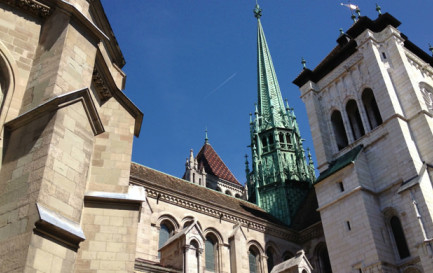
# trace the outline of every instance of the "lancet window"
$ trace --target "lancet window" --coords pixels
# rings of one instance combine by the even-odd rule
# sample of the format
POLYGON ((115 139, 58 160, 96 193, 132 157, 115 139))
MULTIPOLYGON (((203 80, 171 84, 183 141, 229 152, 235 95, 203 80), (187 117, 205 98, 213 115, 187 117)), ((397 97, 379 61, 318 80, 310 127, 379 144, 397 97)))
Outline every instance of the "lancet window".
POLYGON ((347 146, 348 145, 348 141, 343 122, 341 114, 338 110, 336 110, 332 113, 331 118, 331 122, 333 127, 334 133, 335 136, 338 149, 340 150, 347 146))
POLYGON ((363 103, 368 119, 371 130, 382 124, 382 120, 379 109, 376 102, 373 92, 370 88, 368 88, 363 91, 362 98, 363 103))
POLYGON ((356 140, 363 136, 365 133, 361 118, 358 107, 355 100, 350 100, 346 105, 346 110, 349 120, 354 140, 356 140))

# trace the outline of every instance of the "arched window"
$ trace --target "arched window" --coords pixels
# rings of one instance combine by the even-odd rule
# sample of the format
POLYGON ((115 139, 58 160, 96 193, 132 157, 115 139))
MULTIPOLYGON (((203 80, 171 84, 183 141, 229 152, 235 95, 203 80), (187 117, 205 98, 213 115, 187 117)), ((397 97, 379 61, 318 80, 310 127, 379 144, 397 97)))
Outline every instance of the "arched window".
POLYGON ((273 247, 269 247, 266 252, 267 258, 268 256, 267 263, 268 269, 268 273, 270 273, 273 268, 275 264, 275 251, 271 248, 273 247))
POLYGON ((348 141, 343 122, 341 114, 338 110, 336 110, 332 113, 331 118, 331 120, 338 148, 340 150, 347 146, 348 145, 348 141))
POLYGON ((241 198, 242 197, 238 194, 235 194, 236 199, 237 198, 241 198))
POLYGON ((355 100, 350 100, 346 105, 346 112, 347 112, 351 127, 353 136, 355 140, 356 140, 363 136, 365 133, 358 107, 355 100))
POLYGON ((370 128, 373 129, 381 124, 382 124, 382 120, 379 109, 376 102, 373 92, 371 89, 368 88, 363 91, 362 98, 363 104, 366 111, 369 122, 370 128))
POLYGON ((221 188, 219 186, 218 188, 217 186, 216 191, 222 192, 221 188))
POLYGON ((317 260, 317 269, 319 273, 332 273, 332 271, 329 257, 326 245, 324 243, 320 243, 316 248, 315 252, 317 260))
MULTIPOLYGON (((174 229, 172 225, 168 221, 164 221, 164 222, 160 224, 159 239, 158 248, 158 252, 160 248, 164 246, 164 245, 173 234, 174 233, 174 229)), ((160 253, 159 251, 158 256, 160 259, 160 253)))
POLYGON ((253 247, 250 247, 248 254, 249 264, 249 272, 252 273, 260 273, 260 258, 259 251, 253 247))
POLYGON ((225 193, 226 194, 230 196, 232 196, 231 192, 228 190, 226 190, 225 193))
POLYGON ((211 235, 207 235, 209 236, 206 236, 205 247, 205 268, 207 271, 216 272, 217 258, 217 241, 215 237, 211 235))
POLYGON ((393 216, 390 220, 390 224, 395 243, 396 244, 400 259, 403 259, 410 256, 410 254, 401 223, 398 217, 397 216, 393 216))
POLYGON ((188 272, 199 272, 199 245, 197 241, 193 240, 190 243, 190 250, 188 251, 192 252, 189 254, 190 259, 187 260, 191 263, 187 266, 189 266, 189 268, 188 272))

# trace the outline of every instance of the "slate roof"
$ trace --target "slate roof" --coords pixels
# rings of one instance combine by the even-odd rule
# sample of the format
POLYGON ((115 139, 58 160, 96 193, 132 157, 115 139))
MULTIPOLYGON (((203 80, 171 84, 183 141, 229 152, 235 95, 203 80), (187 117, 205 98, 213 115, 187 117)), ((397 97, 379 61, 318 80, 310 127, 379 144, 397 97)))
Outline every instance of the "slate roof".
POLYGON ((235 198, 214 190, 201 186, 197 185, 185 180, 163 173, 136 163, 131 163, 131 179, 138 183, 143 184, 144 187, 160 189, 173 192, 173 193, 188 199, 194 199, 202 203, 207 204, 212 207, 218 207, 228 211, 228 212, 239 213, 247 216, 256 217, 269 222, 280 225, 284 225, 283 223, 256 205, 241 199, 235 198))
POLYGON ((356 159, 360 153, 363 147, 363 145, 359 145, 354 148, 348 152, 338 158, 332 162, 331 163, 328 169, 322 172, 318 178, 315 183, 319 183, 319 182, 333 174, 342 169, 348 165, 355 162, 356 159))
MULTIPOLYGON (((388 13, 386 13, 379 16, 377 19, 373 20, 367 17, 363 16, 354 24, 351 27, 345 34, 340 36, 337 40, 338 44, 314 70, 304 69, 293 82, 295 84, 299 87, 301 87, 310 80, 316 83, 329 73, 340 64, 357 51, 357 44, 354 39, 367 29, 377 33, 381 31, 390 25, 396 28, 402 23, 388 13)), ((404 34, 400 34, 404 40, 404 46, 423 60, 433 66, 433 58, 428 54, 410 41, 408 39, 404 34)))
POLYGON ((207 173, 230 182, 234 183, 234 184, 242 186, 234 176, 227 166, 224 163, 213 148, 209 143, 205 143, 200 150, 196 157, 199 165, 199 168, 203 167, 207 173))

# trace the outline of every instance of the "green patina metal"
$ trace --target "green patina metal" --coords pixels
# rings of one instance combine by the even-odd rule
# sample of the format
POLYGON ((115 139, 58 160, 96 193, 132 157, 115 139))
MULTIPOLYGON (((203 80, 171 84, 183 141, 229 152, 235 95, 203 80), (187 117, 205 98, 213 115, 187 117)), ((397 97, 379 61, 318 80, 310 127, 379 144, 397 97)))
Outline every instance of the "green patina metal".
POLYGON ((308 163, 302 143, 304 141, 301 137, 293 108, 289 107, 288 103, 284 104, 271 57, 260 20, 262 11, 257 4, 254 13, 258 21, 258 38, 257 42, 258 60, 258 102, 255 106, 254 120, 250 113, 250 130, 252 157, 252 170, 250 171, 247 159, 246 166, 248 193, 251 200, 287 225, 291 224, 291 219, 295 214, 315 179, 314 166, 309 152, 308 155, 308 163))

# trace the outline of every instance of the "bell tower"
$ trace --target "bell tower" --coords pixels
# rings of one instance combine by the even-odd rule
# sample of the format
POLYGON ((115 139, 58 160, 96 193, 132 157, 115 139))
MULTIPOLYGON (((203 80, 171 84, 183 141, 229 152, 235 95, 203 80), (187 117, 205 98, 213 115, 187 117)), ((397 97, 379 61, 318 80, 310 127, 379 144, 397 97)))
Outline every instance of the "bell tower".
POLYGON ((290 226, 291 220, 315 179, 313 162, 309 153, 307 159, 295 115, 293 109, 289 107, 288 103, 284 104, 272 60, 260 20, 262 10, 257 4, 254 13, 258 21, 257 48, 258 90, 258 102, 255 107, 254 118, 250 115, 250 129, 252 160, 252 171, 248 171, 250 166, 246 165, 247 174, 248 198, 286 224, 290 226))

